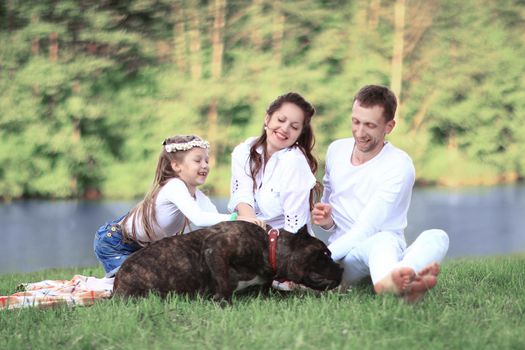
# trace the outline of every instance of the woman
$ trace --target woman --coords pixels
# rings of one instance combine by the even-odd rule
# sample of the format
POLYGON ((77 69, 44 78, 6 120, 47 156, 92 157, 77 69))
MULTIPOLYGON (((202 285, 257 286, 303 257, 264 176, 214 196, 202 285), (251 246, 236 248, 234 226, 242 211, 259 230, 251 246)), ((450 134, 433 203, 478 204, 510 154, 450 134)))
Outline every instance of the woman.
POLYGON ((318 164, 312 152, 315 141, 310 121, 315 113, 315 108, 298 93, 290 92, 277 98, 267 109, 262 134, 258 137, 251 137, 236 147, 232 154, 232 170, 231 195, 228 207, 231 211, 237 211, 240 216, 255 217, 278 229, 282 228, 290 232, 296 232, 307 223, 311 235, 310 218, 310 211, 313 205, 313 193, 318 192, 319 186, 314 175, 318 164))

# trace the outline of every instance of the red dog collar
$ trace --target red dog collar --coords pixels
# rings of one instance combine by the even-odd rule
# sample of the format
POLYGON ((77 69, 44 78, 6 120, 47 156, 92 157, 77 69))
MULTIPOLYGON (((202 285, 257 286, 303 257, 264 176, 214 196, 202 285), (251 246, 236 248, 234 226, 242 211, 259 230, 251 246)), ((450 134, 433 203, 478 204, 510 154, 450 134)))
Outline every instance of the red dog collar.
POLYGON ((275 229, 272 228, 272 229, 268 231, 269 241, 269 262, 275 274, 276 272, 277 274, 277 240, 279 236, 279 230, 275 229))

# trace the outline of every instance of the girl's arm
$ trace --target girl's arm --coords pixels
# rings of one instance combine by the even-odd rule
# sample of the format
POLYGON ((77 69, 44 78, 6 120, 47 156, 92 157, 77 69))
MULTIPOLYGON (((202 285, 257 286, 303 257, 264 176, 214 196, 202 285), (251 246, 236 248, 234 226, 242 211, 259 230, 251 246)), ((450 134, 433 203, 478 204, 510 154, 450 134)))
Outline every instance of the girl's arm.
POLYGON ((239 216, 246 217, 251 217, 255 218, 256 216, 254 208, 246 203, 239 203, 236 208, 239 215, 239 216))
POLYGON ((167 199, 176 205, 186 218, 192 223, 197 226, 210 226, 222 221, 226 221, 230 220, 230 214, 220 214, 210 200, 201 192, 197 190, 196 194, 197 200, 192 197, 183 181, 179 179, 175 179, 166 183, 167 189, 167 199))

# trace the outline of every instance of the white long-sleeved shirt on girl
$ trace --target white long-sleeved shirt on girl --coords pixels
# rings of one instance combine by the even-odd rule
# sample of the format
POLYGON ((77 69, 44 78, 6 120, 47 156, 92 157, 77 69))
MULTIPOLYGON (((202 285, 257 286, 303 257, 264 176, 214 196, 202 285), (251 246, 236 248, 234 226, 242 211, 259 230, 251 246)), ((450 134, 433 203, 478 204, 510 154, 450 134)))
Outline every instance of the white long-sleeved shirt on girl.
MULTIPOLYGON (((230 211, 234 211, 239 203, 245 203, 253 207, 257 217, 273 227, 279 229, 283 228, 290 232, 296 232, 307 223, 311 234, 309 197, 311 189, 315 186, 316 180, 312 173, 305 156, 297 147, 286 148, 274 153, 256 177, 255 193, 253 187, 253 180, 250 175, 249 152, 256 138, 252 137, 237 146, 232 153, 232 167, 231 194, 228 206, 230 211)), ((261 155, 263 150, 261 146, 257 151, 261 155)))
MULTIPOLYGON (((183 181, 178 178, 173 178, 166 183, 160 190, 156 199, 156 215, 158 226, 154 226, 155 236, 153 240, 156 240, 179 233, 184 229, 185 217, 194 225, 200 227, 210 226, 222 221, 228 221, 231 215, 218 213, 217 209, 210 199, 197 188, 194 199, 183 181)), ((146 236, 141 220, 136 220, 137 240, 144 242, 152 241, 146 236)), ((127 229, 131 232, 131 226, 136 217, 132 216, 127 222, 127 229)))
POLYGON ((407 225, 407 213, 409 208, 412 190, 415 178, 415 170, 411 159, 406 153, 387 142, 380 153, 370 160, 360 165, 352 165, 351 158, 354 142, 353 137, 334 141, 329 147, 326 158, 326 169, 323 181, 324 190, 322 202, 332 204, 332 217, 336 226, 331 230, 332 234, 329 239, 329 248, 334 259, 341 259, 358 243, 376 233, 386 231, 394 233, 404 239, 404 230, 407 225))

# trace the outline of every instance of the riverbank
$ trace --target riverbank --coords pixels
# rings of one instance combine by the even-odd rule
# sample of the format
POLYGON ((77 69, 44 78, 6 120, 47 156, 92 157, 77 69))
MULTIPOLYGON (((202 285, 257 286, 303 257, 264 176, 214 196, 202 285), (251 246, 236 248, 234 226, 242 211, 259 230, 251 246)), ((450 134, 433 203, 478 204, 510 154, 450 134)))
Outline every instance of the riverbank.
MULTIPOLYGON (((133 349, 155 348, 160 349, 263 349, 271 347, 285 349, 351 349, 423 349, 484 349, 488 348, 515 349, 525 347, 525 289, 525 254, 501 257, 458 259, 444 263, 439 283, 420 304, 408 305, 393 297, 377 297, 368 286, 360 286, 347 293, 328 292, 318 295, 296 293, 281 295, 272 292, 269 297, 241 296, 234 299, 234 306, 223 309, 209 300, 174 297, 164 301, 152 297, 134 302, 125 302, 121 300, 104 300, 91 307, 61 308, 49 310, 25 309, 0 312, 0 349, 54 349, 58 347, 72 349, 98 348, 133 349)), ((94 268, 49 270, 34 273, 0 275, 0 295, 11 294, 19 283, 51 279, 69 279, 74 274, 102 276, 102 269, 94 268)))
MULTIPOLYGON (((30 272, 47 268, 62 268, 80 266, 90 266, 98 264, 92 249, 94 233, 100 225, 127 212, 137 202, 133 201, 74 201, 21 200, 8 203, 0 203, 0 216, 2 239, 0 246, 0 274, 14 272, 30 272)), ((475 187, 458 191, 451 191, 444 189, 426 189, 416 188, 413 193, 411 205, 408 215, 408 226, 404 233, 409 244, 423 231, 430 228, 441 228, 449 234, 450 244, 447 259, 452 259, 470 256, 491 256, 525 252, 525 235, 523 235, 523 213, 525 209, 525 186, 501 186, 497 187, 475 187)), ((211 197, 220 212, 227 212, 227 197, 211 197)), ((314 228, 318 237, 326 241, 327 237, 326 232, 314 228)))

